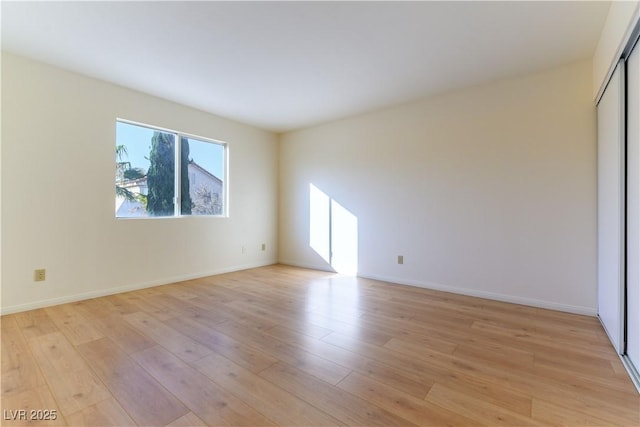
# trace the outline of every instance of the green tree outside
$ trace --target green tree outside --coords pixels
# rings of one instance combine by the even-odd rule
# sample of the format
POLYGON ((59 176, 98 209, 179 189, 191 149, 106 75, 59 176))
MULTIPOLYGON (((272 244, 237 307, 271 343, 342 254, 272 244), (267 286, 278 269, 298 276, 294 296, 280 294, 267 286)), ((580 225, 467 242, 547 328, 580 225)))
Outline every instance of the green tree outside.
MULTIPOLYGON (((148 194, 147 199, 147 213, 152 216, 174 216, 174 206, 175 146, 175 135, 156 131, 152 137, 149 161, 150 165, 147 175, 148 194)), ((191 200, 189 192, 188 166, 189 158, 189 146, 187 138, 182 140, 181 149, 181 214, 191 214, 191 200)))
POLYGON ((192 201, 190 195, 190 185, 188 173, 189 155, 190 155, 189 142, 187 138, 182 138, 181 141, 181 180, 181 213, 184 215, 190 215, 192 212, 192 201))
POLYGON ((145 172, 140 168, 135 168, 131 166, 131 163, 125 160, 128 155, 126 145, 116 145, 116 165, 117 169, 115 190, 116 188, 116 195, 124 198, 129 201, 139 201, 144 204, 146 204, 146 198, 144 195, 137 193, 131 191, 124 186, 127 181, 142 178, 145 176, 145 172))

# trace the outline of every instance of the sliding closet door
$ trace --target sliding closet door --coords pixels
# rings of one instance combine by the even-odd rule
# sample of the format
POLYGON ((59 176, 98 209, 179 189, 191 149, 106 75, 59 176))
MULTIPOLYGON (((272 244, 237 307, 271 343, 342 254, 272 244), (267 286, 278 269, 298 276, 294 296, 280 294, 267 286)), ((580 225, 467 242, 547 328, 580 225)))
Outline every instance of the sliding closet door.
POLYGON ((627 356, 633 364, 636 370, 640 371, 640 48, 637 44, 627 60, 626 78, 627 82, 627 183, 628 190, 627 197, 627 333, 627 356))
POLYGON ((624 277, 624 196, 625 192, 624 179, 624 134, 623 130, 624 120, 624 65, 622 61, 617 67, 597 107, 598 117, 598 314, 614 346, 619 353, 623 354, 624 277))

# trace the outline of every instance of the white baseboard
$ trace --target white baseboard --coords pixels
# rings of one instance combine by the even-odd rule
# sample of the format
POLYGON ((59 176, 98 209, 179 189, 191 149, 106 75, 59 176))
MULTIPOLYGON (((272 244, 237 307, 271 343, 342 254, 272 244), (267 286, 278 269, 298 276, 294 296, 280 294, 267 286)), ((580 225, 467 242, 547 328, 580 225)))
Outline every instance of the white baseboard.
MULTIPOLYGON (((583 315, 592 316, 596 316, 597 312, 595 308, 591 307, 576 306, 529 298, 501 294, 465 288, 455 287, 427 281, 408 280, 403 278, 386 276, 359 272, 358 277, 411 286, 447 292, 464 295, 517 304, 583 315)), ((290 260, 280 260, 279 263, 292 266, 332 272, 331 268, 326 265, 318 265, 302 263, 290 260)))
POLYGON ((406 285, 470 296, 511 303, 559 311, 590 316, 596 316, 596 309, 591 307, 575 306, 548 301, 502 294, 472 289, 455 287, 450 286, 427 281, 408 280, 396 277, 383 276, 372 274, 364 274, 358 273, 359 277, 406 285))
POLYGON ((176 276, 145 282, 116 287, 64 296, 5 307, 0 307, 0 315, 9 314, 78 301, 127 292, 157 286, 165 285, 178 282, 189 280, 226 273, 271 265, 276 264, 277 260, 271 260, 263 262, 239 265, 193 274, 176 276))
MULTIPOLYGON (((266 266, 278 263, 298 267, 330 272, 335 272, 327 265, 301 263, 290 260, 268 260, 270 261, 233 266, 200 273, 170 277, 157 280, 70 295, 0 308, 0 315, 8 314, 30 310, 104 296, 126 292, 188 280, 231 272, 266 266)), ((571 313, 592 316, 596 316, 597 312, 595 308, 561 304, 553 302, 471 289, 454 287, 427 281, 406 280, 402 278, 372 274, 358 273, 359 277, 417 287, 488 299, 571 313)))

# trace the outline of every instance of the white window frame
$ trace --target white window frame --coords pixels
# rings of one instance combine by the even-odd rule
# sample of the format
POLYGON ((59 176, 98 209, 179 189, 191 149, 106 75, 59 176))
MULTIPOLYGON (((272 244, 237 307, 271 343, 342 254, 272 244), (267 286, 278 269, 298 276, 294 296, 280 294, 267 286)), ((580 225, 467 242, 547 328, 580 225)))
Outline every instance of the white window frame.
POLYGON ((152 130, 175 135, 174 152, 174 161, 176 166, 174 168, 174 214, 171 216, 157 216, 129 217, 115 216, 115 218, 125 220, 134 219, 138 220, 151 219, 186 218, 228 218, 229 206, 228 176, 229 154, 229 143, 224 141, 180 131, 121 118, 116 118, 116 123, 122 123, 145 128, 152 130), (223 162, 222 193, 223 204, 222 213, 218 215, 192 215, 194 214, 183 215, 181 211, 181 178, 180 174, 181 156, 181 148, 182 138, 190 139, 203 142, 219 145, 223 147, 223 162))

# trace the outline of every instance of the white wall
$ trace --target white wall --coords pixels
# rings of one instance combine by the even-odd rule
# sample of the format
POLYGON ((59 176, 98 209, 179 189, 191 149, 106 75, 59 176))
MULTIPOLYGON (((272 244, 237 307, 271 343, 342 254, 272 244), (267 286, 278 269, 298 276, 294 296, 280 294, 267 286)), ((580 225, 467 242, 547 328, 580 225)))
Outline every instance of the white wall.
POLYGON ((359 237, 359 275, 583 313, 596 314, 596 141, 595 110, 592 100, 592 63, 588 61, 537 74, 470 89, 282 135, 280 147, 280 194, 279 259, 284 263, 328 269, 328 265, 309 246, 309 186, 310 182, 357 216, 359 237), (404 265, 397 265, 397 255, 404 255, 404 265))
POLYGON ((2 53, 2 312, 7 313, 121 290, 272 263, 277 260, 277 181, 278 141, 274 134, 130 90, 8 54, 2 53), (229 142, 230 217, 135 220, 116 220, 114 216, 115 118, 123 118, 229 142), (35 268, 47 268, 47 280, 41 284, 32 281, 35 268), (261 243, 267 243, 267 251, 261 252, 261 243))
POLYGON ((602 91, 623 51, 633 28, 638 21, 640 12, 640 0, 626 0, 624 1, 613 1, 612 3, 593 58, 593 89, 594 98, 598 96, 602 91))

